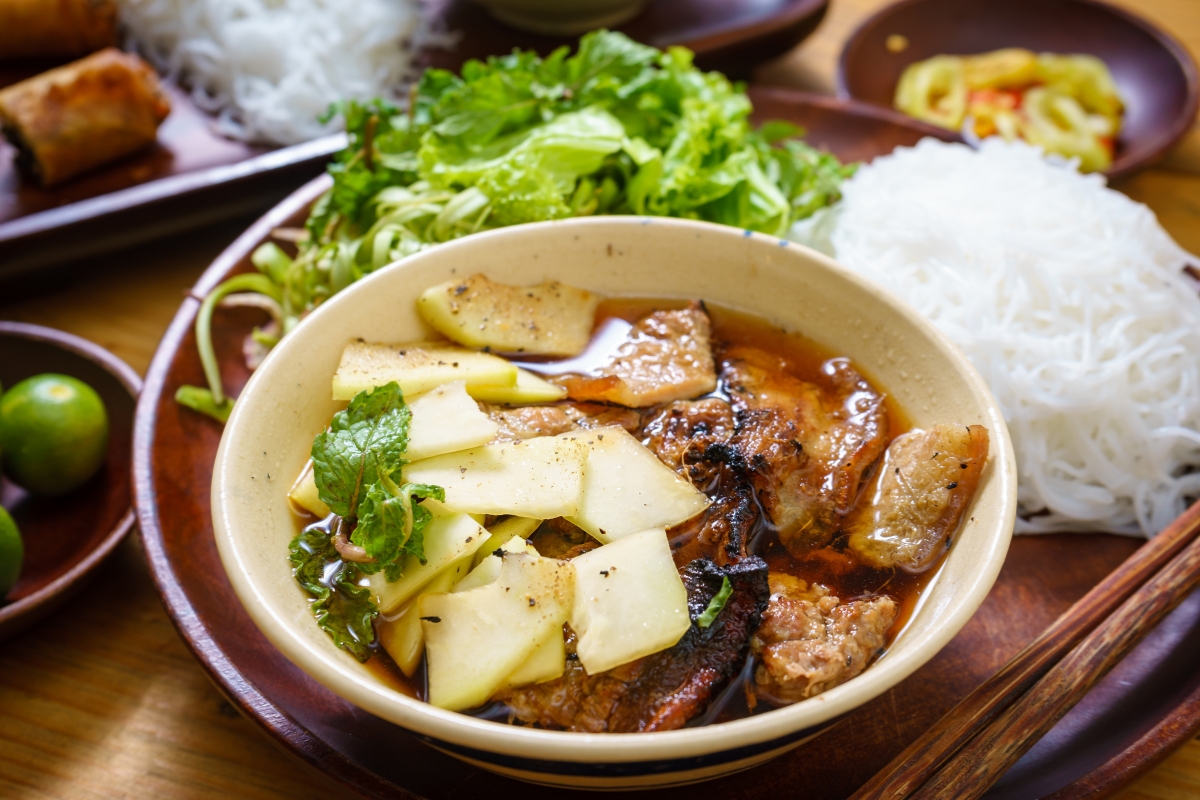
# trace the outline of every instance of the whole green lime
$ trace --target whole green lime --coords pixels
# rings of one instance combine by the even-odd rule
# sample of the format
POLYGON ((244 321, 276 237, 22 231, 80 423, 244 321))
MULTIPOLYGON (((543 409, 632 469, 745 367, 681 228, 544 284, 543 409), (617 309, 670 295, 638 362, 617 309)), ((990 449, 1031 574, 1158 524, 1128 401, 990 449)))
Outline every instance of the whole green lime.
POLYGON ((0 448, 4 469, 10 479, 36 495, 59 495, 72 491, 93 476, 104 461, 108 436, 107 412, 101 399, 90 386, 70 376, 49 373, 32 377, 18 383, 0 397, 0 448))
POLYGON ((11 590, 16 581, 22 566, 24 551, 23 544, 17 527, 14 521, 7 511, 0 506, 0 601, 11 590))

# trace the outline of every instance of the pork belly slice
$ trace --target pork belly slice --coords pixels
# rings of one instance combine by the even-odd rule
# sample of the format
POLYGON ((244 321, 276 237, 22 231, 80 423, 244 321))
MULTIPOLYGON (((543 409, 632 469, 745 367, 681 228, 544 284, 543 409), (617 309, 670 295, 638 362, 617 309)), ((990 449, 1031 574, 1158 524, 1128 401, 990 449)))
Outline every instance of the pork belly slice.
POLYGON ((664 463, 701 488, 713 478, 720 466, 719 462, 705 456, 710 445, 727 443, 731 439, 734 429, 734 414, 729 402, 715 397, 692 401, 676 401, 648 414, 642 429, 643 441, 664 463))
POLYGON ((793 377, 782 359, 756 348, 738 346, 724 352, 722 378, 736 415, 736 429, 732 442, 746 460, 759 499, 785 547, 796 557, 830 542, 857 497, 864 475, 885 449, 888 436, 888 420, 883 398, 845 359, 832 359, 823 366, 833 391, 793 377))
POLYGON ((752 648, 759 661, 755 671, 756 691, 760 697, 776 703, 789 704, 812 697, 847 681, 861 673, 884 646, 887 632, 897 617, 897 608, 893 598, 882 596, 842 603, 821 585, 809 586, 802 580, 786 574, 772 572, 769 577, 771 595, 761 626, 752 640, 752 648))
POLYGON ((507 704, 516 719, 546 728, 593 732, 634 732, 678 729, 702 712, 730 678, 740 672, 749 651, 751 635, 759 626, 768 601, 767 564, 757 557, 748 557, 734 567, 721 568, 702 558, 691 563, 680 573, 688 592, 689 613, 694 623, 674 647, 591 677, 574 656, 574 636, 569 634, 566 668, 562 678, 502 693, 496 699, 507 704), (720 613, 709 628, 703 630, 695 623, 720 589, 726 576, 734 589, 720 613))
POLYGON ((746 555, 748 540, 759 515, 753 489, 747 477, 745 461, 738 451, 728 445, 734 431, 734 415, 729 403, 719 398, 706 398, 696 401, 678 401, 648 413, 642 429, 643 441, 663 462, 696 485, 707 490, 713 502, 701 515, 671 531, 676 563, 681 566, 712 553, 718 567, 734 563, 746 555))
POLYGON ((880 567, 897 567, 911 571, 920 571, 932 565, 947 546, 948 539, 958 528, 963 515, 975 492, 988 455, 989 435, 985 427, 942 424, 927 430, 915 430, 898 437, 888 448, 883 462, 865 497, 848 517, 845 525, 849 546, 868 563, 880 567))
POLYGON ((641 408, 707 394, 716 388, 716 373, 711 347, 711 321, 699 302, 693 302, 686 309, 654 312, 632 326, 625 340, 593 375, 567 375, 552 379, 567 389, 569 398, 575 400, 605 402, 635 408, 641 408))
POLYGON ((637 430, 641 422, 640 414, 632 409, 615 407, 593 403, 562 403, 551 405, 538 405, 512 408, 491 405, 484 407, 490 418, 498 424, 498 432, 492 443, 514 442, 541 436, 556 435, 577 429, 591 429, 609 426, 619 426, 631 431, 637 430))
POLYGON ((669 531, 677 565, 689 563, 699 558, 710 557, 721 567, 737 563, 746 556, 746 548, 754 527, 760 516, 752 486, 733 475, 726 475, 723 470, 721 481, 730 481, 730 489, 718 491, 709 507, 698 517, 669 531))
POLYGON ((698 558, 712 558, 719 567, 736 563, 746 556, 750 540, 761 515, 754 488, 749 479, 745 460, 735 447, 717 442, 710 445, 696 458, 696 466, 706 471, 715 470, 715 479, 710 482, 709 491, 712 502, 702 514, 669 531, 676 563, 681 567, 698 558))

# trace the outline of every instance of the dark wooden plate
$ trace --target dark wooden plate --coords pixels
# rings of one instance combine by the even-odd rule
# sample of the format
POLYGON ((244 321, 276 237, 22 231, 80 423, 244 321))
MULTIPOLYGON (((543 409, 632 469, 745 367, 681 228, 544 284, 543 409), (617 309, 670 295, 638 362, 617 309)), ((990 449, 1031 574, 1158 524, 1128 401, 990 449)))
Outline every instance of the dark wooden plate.
MULTIPOLYGON (((320 173, 331 155, 344 145, 344 137, 337 135, 274 150, 225 139, 212 128, 210 116, 196 107, 185 92, 172 91, 173 111, 160 130, 157 145, 146 151, 49 191, 21 182, 12 166, 13 149, 0 140, 0 281, 53 263, 80 258, 273 205, 302 183, 320 173)), ((653 0, 642 14, 619 28, 635 39, 660 47, 684 45, 697 53, 696 63, 704 69, 721 69, 736 78, 745 78, 756 64, 783 53, 811 33, 823 18, 829 0, 653 0)), ((428 50, 420 57, 423 64, 457 70, 466 59, 506 53, 517 47, 545 52, 576 40, 533 35, 504 26, 468 0, 427 0, 426 9, 447 30, 460 34, 453 48, 428 50)), ((0 88, 49 68, 53 62, 0 67, 0 88)))
POLYGON ((1092 0, 904 0, 885 8, 863 22, 846 43, 838 64, 837 85, 839 95, 891 107, 900 74, 907 65, 940 54, 974 54, 1006 47, 1022 47, 1041 52, 1093 54, 1105 61, 1128 105, 1113 164, 1106 174, 1114 178, 1127 175, 1161 158, 1188 131, 1200 105, 1200 82, 1195 61, 1179 42, 1150 23, 1126 11, 1092 0), (884 43, 892 34, 906 37, 909 46, 901 52, 890 52, 884 43))
POLYGON ((90 342, 56 330, 28 324, 0 321, 0 383, 7 389, 26 377, 47 372, 64 373, 86 382, 101 396, 109 417, 110 434, 105 462, 98 474, 75 492, 60 498, 36 498, 0 477, 0 501, 12 514, 22 534, 26 557, 18 581, 6 598, 0 598, 0 641, 41 619, 79 590, 133 526, 131 459, 131 438, 135 405, 142 381, 130 367, 107 351, 90 342))
MULTIPOLYGON (((312 201, 329 184, 321 178, 303 188, 256 223, 213 263, 180 309, 152 363, 138 409, 134 441, 137 508, 145 549, 158 587, 175 624, 212 679, 238 708, 290 752, 357 792, 372 798, 508 796, 559 798, 564 790, 522 785, 463 764, 424 745, 404 731, 349 704, 302 673, 260 634, 228 584, 212 536, 209 500, 211 468, 222 431, 216 423, 178 406, 171 400, 178 385, 203 382, 192 330, 200 296, 231 274, 252 269, 247 256, 276 226, 301 224, 312 201)), ((844 798, 1137 548, 1136 540, 1103 535, 1018 538, 994 590, 973 620, 937 657, 896 688, 857 711, 830 732, 762 767, 705 785, 705 794, 736 799, 794 796, 799 786, 810 800, 844 798)), ((1194 596, 1006 776, 989 797, 1036 797, 1062 789, 1064 798, 1104 796, 1153 766, 1200 725, 1200 598, 1194 596)), ((782 91, 751 91, 759 115, 787 118, 808 128, 811 138, 843 156, 868 157, 913 144, 929 131, 892 112, 782 91)), ((216 345, 228 387, 239 389, 249 377, 241 356, 241 340, 260 319, 244 309, 220 311, 215 322, 216 345)), ((695 788, 655 790, 655 798, 692 798, 695 788)))

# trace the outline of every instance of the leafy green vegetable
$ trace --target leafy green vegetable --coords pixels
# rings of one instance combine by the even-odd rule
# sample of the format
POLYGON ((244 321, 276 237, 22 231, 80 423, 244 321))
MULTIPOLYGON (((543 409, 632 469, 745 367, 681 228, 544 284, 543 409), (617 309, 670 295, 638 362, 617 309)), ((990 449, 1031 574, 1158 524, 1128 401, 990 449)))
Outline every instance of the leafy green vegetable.
POLYGON ((701 629, 706 629, 712 625, 732 594, 733 588, 727 576, 722 579, 722 585, 720 589, 710 602, 703 613, 696 619, 696 623, 701 629))
POLYGON ((349 541, 365 550, 372 561, 357 563, 343 562, 327 531, 309 527, 290 544, 290 557, 296 579, 314 598, 312 606, 319 625, 330 634, 336 644, 366 662, 375 639, 372 621, 378 613, 369 588, 356 585, 362 576, 382 571, 389 582, 400 578, 402 557, 410 555, 424 562, 424 530, 433 516, 416 499, 445 500, 444 490, 437 486, 410 483, 398 486, 395 481, 404 465, 411 414, 397 382, 354 396, 346 410, 335 414, 329 430, 316 436, 312 449, 314 477, 321 498, 347 527, 354 525, 349 541))
POLYGON ((356 585, 362 574, 356 565, 342 562, 327 532, 315 527, 307 529, 291 542, 289 556, 297 581, 314 597, 311 606, 319 626, 329 634, 337 646, 349 652, 362 663, 369 660, 376 635, 372 623, 379 610, 372 601, 370 588, 356 585))
MULTIPOLYGON (((439 69, 425 70, 404 111, 381 100, 343 102, 331 110, 344 116, 349 144, 329 166, 333 187, 314 204, 297 256, 291 260, 274 244, 256 251, 253 263, 273 285, 284 336, 307 312, 366 274, 431 246, 479 231, 521 223, 600 214, 658 215, 712 221, 783 237, 793 223, 840 199, 840 183, 855 170, 795 139, 801 129, 786 122, 772 122, 755 131, 749 121, 751 103, 741 87, 715 72, 705 73, 693 67, 691 51, 678 47, 660 51, 613 32, 597 31, 583 37, 574 56, 562 47, 544 58, 527 51, 464 63, 461 76, 439 69)), ((211 393, 222 400, 219 382, 205 367, 211 393)))
POLYGON ((361 565, 367 573, 378 571, 380 565, 392 565, 403 555, 412 555, 424 562, 423 531, 432 516, 427 509, 414 503, 413 497, 428 498, 445 501, 444 490, 440 487, 421 484, 406 484, 399 488, 385 476, 380 482, 370 487, 359 509, 359 521, 351 537, 351 542, 362 547, 377 563, 361 565))
POLYGON ((347 409, 334 415, 329 430, 315 437, 311 452, 315 480, 321 500, 337 515, 347 519, 356 519, 362 501, 371 485, 399 472, 405 461, 403 454, 407 446, 411 414, 396 381, 374 390, 360 393, 352 399, 347 409))

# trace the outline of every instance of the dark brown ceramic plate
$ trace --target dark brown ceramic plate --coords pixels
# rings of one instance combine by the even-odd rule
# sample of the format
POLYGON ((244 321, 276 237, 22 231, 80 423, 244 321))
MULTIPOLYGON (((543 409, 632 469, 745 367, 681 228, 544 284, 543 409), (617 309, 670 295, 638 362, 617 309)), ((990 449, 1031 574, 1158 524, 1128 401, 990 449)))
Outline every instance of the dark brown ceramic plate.
POLYGON ((0 501, 12 514, 23 536, 26 560, 17 582, 6 598, 0 598, 0 640, 42 619, 79 589, 134 525, 130 463, 133 413, 142 382, 129 366, 107 351, 81 338, 52 329, 19 323, 0 321, 0 384, 7 388, 32 375, 53 372, 77 377, 95 389, 104 402, 109 417, 110 433, 105 463, 98 474, 77 491, 59 498, 36 498, 0 477, 0 501))
MULTIPOLYGON (((451 759, 401 729, 351 705, 306 676, 264 638, 244 610, 225 577, 212 534, 209 499, 211 468, 222 431, 215 422, 179 407, 171 400, 178 386, 203 381, 192 330, 200 296, 233 273, 250 271, 249 254, 275 227, 301 224, 312 201, 328 184, 318 178, 261 219, 213 263, 179 311, 151 365, 137 415, 134 443, 137 508, 145 549, 160 592, 177 628, 217 685, 241 711, 290 752, 355 791, 372 798, 510 796, 557 798, 565 791, 518 784, 451 759)), ((793 796, 799 786, 809 800, 844 798, 1137 548, 1135 540, 1103 535, 1017 539, 997 584, 977 616, 936 658, 896 688, 855 712, 831 732, 757 769, 705 785, 704 793, 736 800, 793 796)), ((1006 776, 988 797, 1088 797, 1105 796, 1157 763, 1200 725, 1200 594, 1187 602, 1006 776)), ((760 114, 789 119, 808 128, 812 138, 844 156, 869 157, 914 143, 928 131, 890 112, 780 91, 751 92, 760 114)), ((228 387, 240 390, 249 377, 241 356, 241 341, 259 320, 243 309, 220 311, 215 323, 216 347, 228 387)), ((656 789, 654 798, 694 798, 696 789, 656 789)))
MULTIPOLYGON (((0 280, 51 264, 150 239, 275 204, 297 186, 320 173, 331 154, 343 147, 344 137, 337 135, 278 150, 252 146, 224 138, 213 130, 210 116, 197 108, 184 92, 172 91, 173 111, 159 131, 158 143, 153 148, 52 190, 43 190, 21 181, 12 166, 13 149, 0 141, 0 280)), ((812 32, 823 17, 829 0, 654 0, 645 11, 619 29, 636 39, 660 47, 683 45, 695 51, 701 68, 727 70, 732 77, 744 78, 755 65, 786 51, 812 32)), ((448 49, 431 49, 420 56, 424 64, 457 70, 466 59, 506 53, 517 47, 547 52, 572 40, 532 35, 506 27, 467 0, 430 0, 425 8, 446 30, 459 33, 456 44, 448 49)), ((0 67, 0 88, 56 65, 52 62, 0 67)))
POLYGON ((837 84, 839 96, 866 101, 891 108, 900 74, 907 65, 940 54, 974 54, 1007 47, 1023 47, 1039 52, 1091 54, 1105 60, 1127 105, 1114 163, 1106 173, 1113 178, 1124 176, 1161 158, 1188 131, 1200 105, 1200 83, 1195 62, 1179 41, 1131 13, 1093 0, 904 0, 885 8, 862 23, 846 43, 838 65, 837 84), (900 52, 890 52, 885 43, 893 35, 905 37, 908 46, 900 52))

